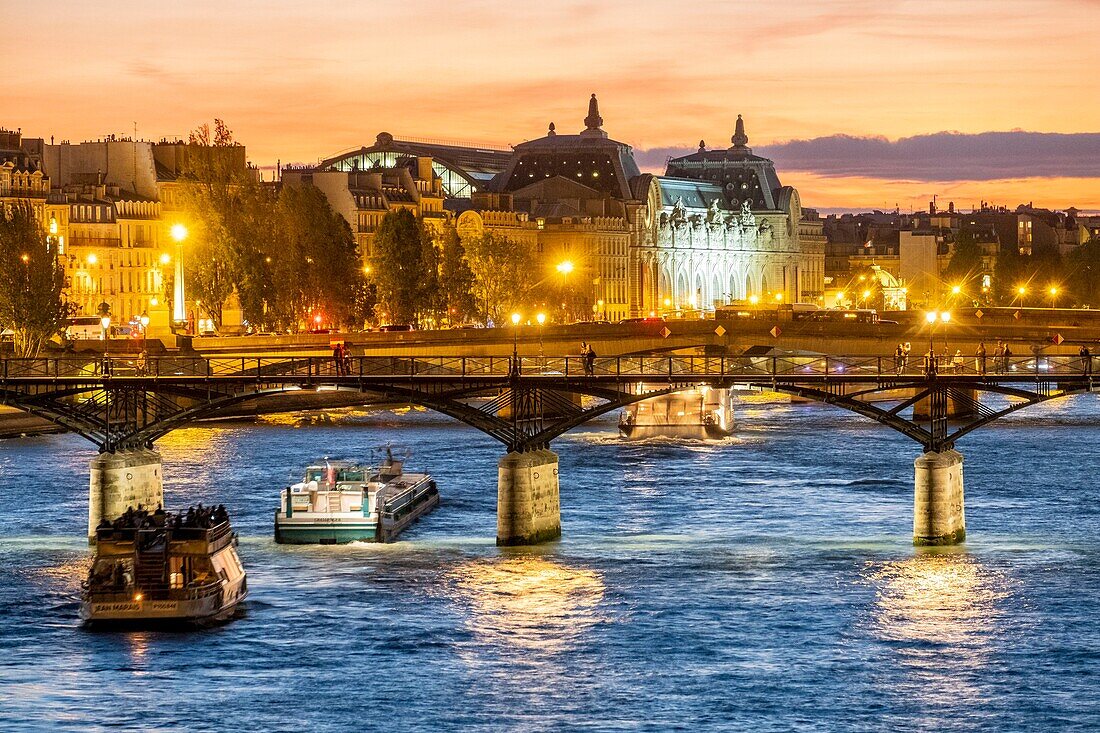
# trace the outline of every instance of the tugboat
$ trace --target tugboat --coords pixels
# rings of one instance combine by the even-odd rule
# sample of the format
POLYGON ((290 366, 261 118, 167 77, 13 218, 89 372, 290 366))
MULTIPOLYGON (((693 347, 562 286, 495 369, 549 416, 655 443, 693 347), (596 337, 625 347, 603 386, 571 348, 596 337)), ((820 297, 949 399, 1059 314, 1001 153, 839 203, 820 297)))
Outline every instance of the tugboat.
POLYGON ((660 437, 700 440, 725 438, 733 433, 733 410, 729 390, 703 386, 681 392, 656 397, 639 402, 624 408, 619 419, 619 432, 622 439, 633 440, 660 437))
POLYGON ((404 458, 395 458, 389 448, 377 469, 348 461, 324 461, 307 468, 303 480, 280 491, 280 507, 275 512, 274 530, 275 542, 282 544, 336 544, 357 541, 387 542, 395 539, 400 532, 439 504, 439 494, 434 480, 429 474, 404 472, 404 458))
POLYGON ((238 541, 223 506, 206 508, 200 505, 184 514, 174 514, 158 508, 152 512, 131 508, 113 522, 104 521, 96 530, 95 558, 83 588, 80 616, 87 625, 141 625, 164 624, 201 625, 227 620, 247 595, 246 575, 236 551, 238 541))

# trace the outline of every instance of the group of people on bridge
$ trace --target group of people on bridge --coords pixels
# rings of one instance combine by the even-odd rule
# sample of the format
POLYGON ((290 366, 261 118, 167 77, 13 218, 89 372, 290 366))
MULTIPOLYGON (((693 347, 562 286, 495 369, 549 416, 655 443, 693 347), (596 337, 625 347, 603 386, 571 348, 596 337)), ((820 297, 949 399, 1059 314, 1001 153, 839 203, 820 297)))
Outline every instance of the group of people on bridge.
MULTIPOLYGON (((991 359, 994 374, 1007 374, 1012 370, 1011 361, 1013 353, 1007 341, 998 340, 991 355, 981 340, 974 354, 974 374, 987 375, 991 359)), ((931 347, 924 357, 924 372, 928 375, 934 375, 943 370, 949 369, 956 374, 966 372, 965 359, 961 350, 957 349, 954 355, 937 356, 931 347)), ((906 342, 897 345, 893 355, 895 373, 899 376, 905 372, 908 366, 911 347, 910 343, 906 342)), ((1086 344, 1079 348, 1080 368, 1083 375, 1088 376, 1092 374, 1092 353, 1086 344)))

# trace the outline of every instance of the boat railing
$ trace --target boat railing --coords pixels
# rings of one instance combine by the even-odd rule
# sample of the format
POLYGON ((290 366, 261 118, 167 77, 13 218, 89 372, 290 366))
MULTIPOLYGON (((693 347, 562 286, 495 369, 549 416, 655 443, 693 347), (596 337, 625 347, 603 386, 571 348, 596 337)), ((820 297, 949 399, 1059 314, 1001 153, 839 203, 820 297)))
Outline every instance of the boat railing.
POLYGON ((130 587, 121 590, 114 587, 103 588, 91 585, 86 582, 82 585, 89 598, 97 602, 133 602, 139 600, 136 596, 139 592, 142 597, 152 600, 185 601, 199 600, 214 595, 220 590, 221 584, 219 580, 214 580, 173 589, 166 584, 157 584, 140 588, 130 587))
POLYGON ((380 516, 384 518, 393 520, 401 517, 405 509, 409 507, 413 499, 425 489, 434 485, 434 481, 428 476, 399 489, 397 493, 390 496, 384 496, 380 516))
POLYGON ((147 533, 155 531, 162 532, 169 542, 188 542, 201 541, 207 544, 211 553, 221 549, 232 540, 233 532, 229 521, 224 521, 212 527, 169 526, 165 527, 101 527, 96 530, 97 541, 116 542, 136 542, 139 537, 139 533, 147 533))

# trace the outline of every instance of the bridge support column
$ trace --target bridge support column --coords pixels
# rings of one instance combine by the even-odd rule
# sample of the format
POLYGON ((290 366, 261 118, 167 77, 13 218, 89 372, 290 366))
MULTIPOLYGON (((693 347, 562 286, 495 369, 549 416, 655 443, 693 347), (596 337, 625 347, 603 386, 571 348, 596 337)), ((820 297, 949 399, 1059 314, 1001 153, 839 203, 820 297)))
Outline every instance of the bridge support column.
POLYGON ((112 520, 124 513, 127 508, 141 504, 150 509, 163 504, 163 478, 160 453, 151 449, 132 449, 100 454, 90 463, 89 517, 88 532, 90 541, 94 540, 95 529, 103 518, 112 520))
POLYGON ((549 450, 535 450, 522 452, 510 452, 498 462, 498 513, 497 546, 531 545, 555 539, 561 536, 558 466, 558 455, 549 450))
POLYGON ((915 460, 914 531, 914 544, 920 546, 957 544, 965 540, 965 523, 963 477, 963 457, 957 450, 933 451, 926 452, 915 460))

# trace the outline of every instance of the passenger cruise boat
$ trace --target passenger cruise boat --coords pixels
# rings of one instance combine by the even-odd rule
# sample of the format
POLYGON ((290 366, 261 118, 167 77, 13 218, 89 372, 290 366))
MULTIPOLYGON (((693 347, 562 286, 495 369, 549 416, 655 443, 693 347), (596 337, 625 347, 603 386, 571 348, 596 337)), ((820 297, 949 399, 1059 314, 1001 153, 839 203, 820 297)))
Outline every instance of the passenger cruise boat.
POLYGON ((625 407, 620 415, 619 424, 620 437, 630 440, 663 437, 703 440, 725 438, 733 433, 733 407, 729 390, 703 386, 683 391, 647 399, 625 407))
POLYGON ((335 544, 356 541, 388 542, 420 517, 434 509, 440 502, 435 480, 429 474, 404 472, 404 459, 397 458, 387 449, 385 459, 375 468, 347 461, 325 461, 307 468, 303 480, 280 491, 280 505, 275 514, 275 542, 286 544, 335 544))
POLYGON ((237 540, 224 507, 205 508, 200 505, 184 514, 130 508, 123 516, 113 522, 104 521, 96 530, 95 558, 83 588, 80 616, 90 625, 142 625, 156 623, 204 624, 228 619, 247 595, 246 575, 236 551, 237 540))

